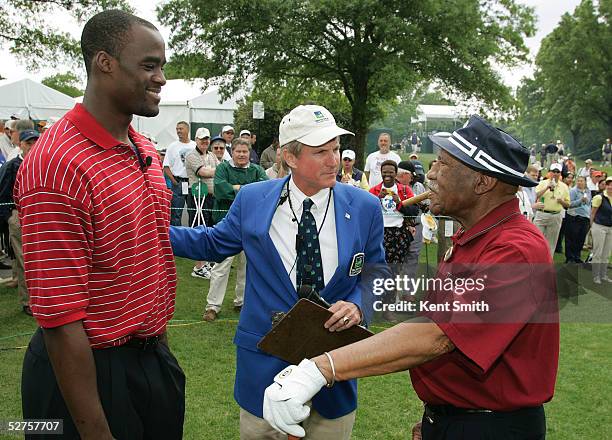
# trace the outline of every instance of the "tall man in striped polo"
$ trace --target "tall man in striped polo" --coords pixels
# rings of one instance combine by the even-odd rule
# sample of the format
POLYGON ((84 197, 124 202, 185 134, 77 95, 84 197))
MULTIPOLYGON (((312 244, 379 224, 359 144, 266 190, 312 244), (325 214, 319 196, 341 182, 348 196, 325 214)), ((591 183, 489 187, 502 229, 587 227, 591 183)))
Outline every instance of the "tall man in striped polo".
POLYGON ((162 69, 165 62, 165 44, 158 30, 150 23, 126 12, 107 10, 91 18, 83 29, 81 43, 88 79, 84 100, 45 132, 20 167, 15 192, 22 227, 26 280, 31 297, 31 307, 40 327, 33 336, 24 359, 22 382, 23 417, 27 419, 64 419, 64 438, 103 439, 181 439, 184 413, 184 374, 167 346, 166 325, 174 313, 176 274, 168 233, 170 218, 170 201, 155 147, 129 125, 134 114, 150 117, 158 114, 161 88, 166 82, 162 69))

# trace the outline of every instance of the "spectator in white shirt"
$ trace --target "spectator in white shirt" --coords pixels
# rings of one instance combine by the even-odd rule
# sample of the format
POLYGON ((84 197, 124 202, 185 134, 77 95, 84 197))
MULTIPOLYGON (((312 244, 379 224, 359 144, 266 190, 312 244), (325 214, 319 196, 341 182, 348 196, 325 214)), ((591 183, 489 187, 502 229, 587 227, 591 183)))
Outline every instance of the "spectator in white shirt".
POLYGON ((168 146, 163 164, 163 169, 165 174, 171 182, 173 195, 171 205, 171 224, 180 226, 184 207, 188 193, 188 181, 187 172, 185 166, 185 159, 187 154, 194 149, 196 145, 194 141, 190 140, 189 133, 189 124, 184 121, 177 122, 176 131, 179 139, 168 146))
POLYGON ((391 141, 391 137, 389 133, 381 133, 378 138, 378 145, 379 151, 371 153, 366 160, 364 170, 368 179, 369 187, 372 188, 382 182, 381 168, 381 164, 387 160, 393 160, 397 165, 401 160, 399 155, 390 151, 391 141))

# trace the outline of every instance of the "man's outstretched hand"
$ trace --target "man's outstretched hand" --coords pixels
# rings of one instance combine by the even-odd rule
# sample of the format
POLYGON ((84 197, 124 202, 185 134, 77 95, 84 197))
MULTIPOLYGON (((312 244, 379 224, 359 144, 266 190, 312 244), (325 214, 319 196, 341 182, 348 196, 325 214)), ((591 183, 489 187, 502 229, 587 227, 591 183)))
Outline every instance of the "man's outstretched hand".
POLYGON ((298 366, 292 365, 287 367, 275 376, 274 383, 267 388, 264 394, 263 411, 264 419, 277 431, 299 437, 305 437, 305 430, 298 424, 309 416, 311 410, 306 404, 327 383, 325 378, 313 361, 303 359, 298 366))

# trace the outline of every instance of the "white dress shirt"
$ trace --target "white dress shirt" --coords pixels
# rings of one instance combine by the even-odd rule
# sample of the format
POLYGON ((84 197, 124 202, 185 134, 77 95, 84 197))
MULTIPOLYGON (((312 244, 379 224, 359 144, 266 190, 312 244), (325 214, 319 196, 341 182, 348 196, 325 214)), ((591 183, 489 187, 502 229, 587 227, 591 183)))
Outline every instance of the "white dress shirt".
MULTIPOLYGON (((289 178, 289 196, 291 203, 287 200, 277 208, 271 222, 269 234, 280 256, 286 271, 289 275, 293 285, 297 288, 296 283, 296 259, 297 255, 295 247, 299 221, 303 210, 303 202, 306 197, 302 191, 297 187, 292 178, 289 178), (292 205, 297 221, 293 221, 294 216, 291 210, 292 205)), ((336 232, 334 200, 332 192, 327 215, 321 227, 325 214, 330 190, 325 188, 309 198, 314 202, 311 210, 318 228, 320 228, 319 239, 325 286, 330 281, 338 266, 338 246, 336 232)))

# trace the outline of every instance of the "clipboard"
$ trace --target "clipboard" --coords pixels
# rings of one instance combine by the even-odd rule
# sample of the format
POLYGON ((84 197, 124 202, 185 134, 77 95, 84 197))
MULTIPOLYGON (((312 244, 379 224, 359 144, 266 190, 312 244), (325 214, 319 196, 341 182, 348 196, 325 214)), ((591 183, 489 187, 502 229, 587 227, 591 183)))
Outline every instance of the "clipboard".
POLYGON ((264 352, 279 358, 292 364, 297 364, 305 358, 309 359, 327 352, 361 340, 373 335, 371 331, 361 326, 355 326, 339 332, 331 332, 324 327, 324 323, 334 314, 329 310, 307 299, 300 299, 270 331, 258 342, 257 347, 264 352))

